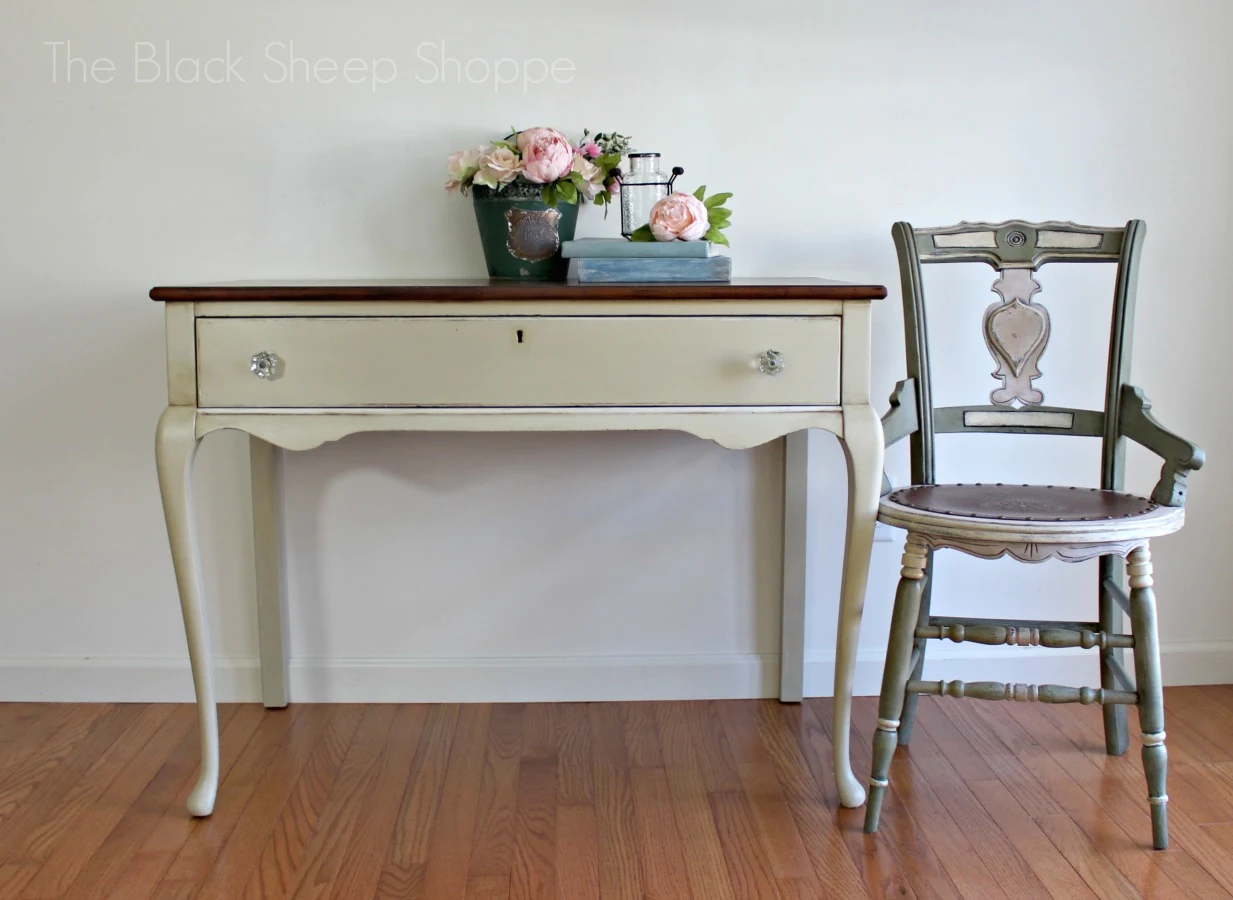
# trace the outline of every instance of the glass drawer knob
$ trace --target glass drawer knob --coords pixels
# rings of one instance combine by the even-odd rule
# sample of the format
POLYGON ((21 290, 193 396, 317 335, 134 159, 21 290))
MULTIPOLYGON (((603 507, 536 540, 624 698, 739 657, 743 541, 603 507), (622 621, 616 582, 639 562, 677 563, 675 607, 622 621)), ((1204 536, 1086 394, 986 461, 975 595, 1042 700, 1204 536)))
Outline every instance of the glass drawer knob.
POLYGON ((757 357, 757 368, 763 374, 773 376, 781 374, 787 367, 786 358, 781 352, 775 350, 766 350, 757 357))
POLYGON ((282 361, 276 354, 266 351, 262 351, 252 356, 251 360, 250 371, 259 378, 270 380, 276 379, 281 375, 282 361))

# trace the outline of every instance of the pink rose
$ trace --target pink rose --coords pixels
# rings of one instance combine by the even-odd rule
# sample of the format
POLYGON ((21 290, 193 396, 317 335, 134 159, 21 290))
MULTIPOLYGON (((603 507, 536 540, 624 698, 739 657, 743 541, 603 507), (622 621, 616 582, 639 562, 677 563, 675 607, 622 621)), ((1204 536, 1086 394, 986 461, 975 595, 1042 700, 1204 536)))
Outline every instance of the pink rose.
POLYGON ((705 204, 689 193, 675 192, 655 203, 650 212, 649 225, 656 240, 663 242, 672 241, 677 239, 689 241, 702 239, 709 227, 709 217, 705 204))
POLYGON ((570 144, 564 135, 554 129, 538 127, 525 130, 517 135, 517 145, 523 161, 523 177, 532 183, 544 184, 557 181, 569 173, 573 164, 573 152, 570 144))

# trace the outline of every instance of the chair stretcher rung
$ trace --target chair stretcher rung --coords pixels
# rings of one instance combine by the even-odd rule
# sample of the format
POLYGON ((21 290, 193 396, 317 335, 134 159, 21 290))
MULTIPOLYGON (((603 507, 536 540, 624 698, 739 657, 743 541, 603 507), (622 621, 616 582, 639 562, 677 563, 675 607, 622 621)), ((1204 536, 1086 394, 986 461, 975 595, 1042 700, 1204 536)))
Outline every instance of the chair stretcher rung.
POLYGON ((1138 702, 1137 694, 1129 691, 1119 691, 1088 687, 1071 687, 1051 684, 1033 685, 1020 683, 945 681, 920 681, 914 680, 907 683, 907 693, 990 700, 1037 701, 1045 703, 1118 704, 1134 705, 1138 702))
POLYGON ((1079 647, 1085 649, 1131 648, 1135 645, 1132 635, 1105 632, 1098 630, 1055 627, 1038 627, 988 621, 980 624, 934 624, 918 627, 914 636, 925 639, 947 639, 957 643, 968 641, 987 645, 1040 646, 1051 648, 1064 648, 1079 647))
POLYGON ((1125 592, 1122 587, 1110 578, 1104 578, 1101 583, 1101 588, 1108 596, 1112 598, 1125 614, 1130 615, 1129 600, 1125 592))

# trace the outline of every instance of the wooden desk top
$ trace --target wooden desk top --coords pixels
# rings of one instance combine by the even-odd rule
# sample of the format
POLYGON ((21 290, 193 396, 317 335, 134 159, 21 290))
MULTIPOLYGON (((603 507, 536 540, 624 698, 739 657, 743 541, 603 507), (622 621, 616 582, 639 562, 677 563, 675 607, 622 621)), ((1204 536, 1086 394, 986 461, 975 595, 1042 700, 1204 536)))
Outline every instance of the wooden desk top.
POLYGON ((150 295, 154 301, 349 301, 399 300, 428 302, 584 300, 588 301, 679 300, 874 300, 886 297, 885 286, 856 284, 816 278, 762 278, 715 282, 605 284, 580 284, 576 282, 529 282, 480 279, 442 279, 371 281, 256 281, 152 288, 150 295))

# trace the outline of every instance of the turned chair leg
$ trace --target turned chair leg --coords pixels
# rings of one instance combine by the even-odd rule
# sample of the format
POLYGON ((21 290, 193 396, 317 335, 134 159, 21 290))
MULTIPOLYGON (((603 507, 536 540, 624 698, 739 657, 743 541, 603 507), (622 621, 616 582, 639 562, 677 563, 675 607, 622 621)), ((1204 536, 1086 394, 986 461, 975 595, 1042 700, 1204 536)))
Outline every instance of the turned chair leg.
MULTIPOLYGON (((898 746, 905 747, 909 745, 914 727, 919 696, 918 694, 906 694, 898 734, 898 746)), ((927 625, 930 614, 932 585, 933 552, 930 548, 927 553, 924 569, 924 575, 917 626, 922 627, 927 625)), ((914 638, 913 652, 918 653, 916 665, 911 670, 908 680, 920 680, 923 675, 923 669, 928 643, 926 638, 914 638)))
POLYGON ((1153 588, 1152 567, 1149 548, 1145 545, 1132 551, 1128 558, 1131 624, 1135 642, 1134 658, 1138 697, 1138 710, 1142 742, 1142 758, 1148 789, 1154 848, 1158 850, 1168 849, 1166 776, 1167 770, 1167 754, 1165 743, 1163 690, 1160 666, 1156 606, 1153 588))
MULTIPOLYGON (((1123 630, 1122 610, 1115 600, 1105 588, 1106 579, 1118 585, 1122 584, 1123 559, 1112 554, 1100 557, 1099 576, 1099 629, 1106 634, 1119 633, 1123 630)), ((1123 704, 1107 704, 1102 707, 1107 755, 1118 756, 1124 754, 1128 747, 1127 709, 1123 704)), ((1113 667, 1113 660, 1121 661, 1125 651, 1109 647, 1099 650, 1102 689, 1115 690, 1121 687, 1113 667)))
POLYGON ((873 834, 878 828, 881 806, 888 784, 889 770, 896 746, 901 714, 903 710, 917 623, 923 595, 925 570, 928 560, 928 549, 917 536, 909 533, 902 558, 901 577, 897 591, 889 638, 879 705, 879 714, 872 750, 873 761, 864 831, 873 834))

